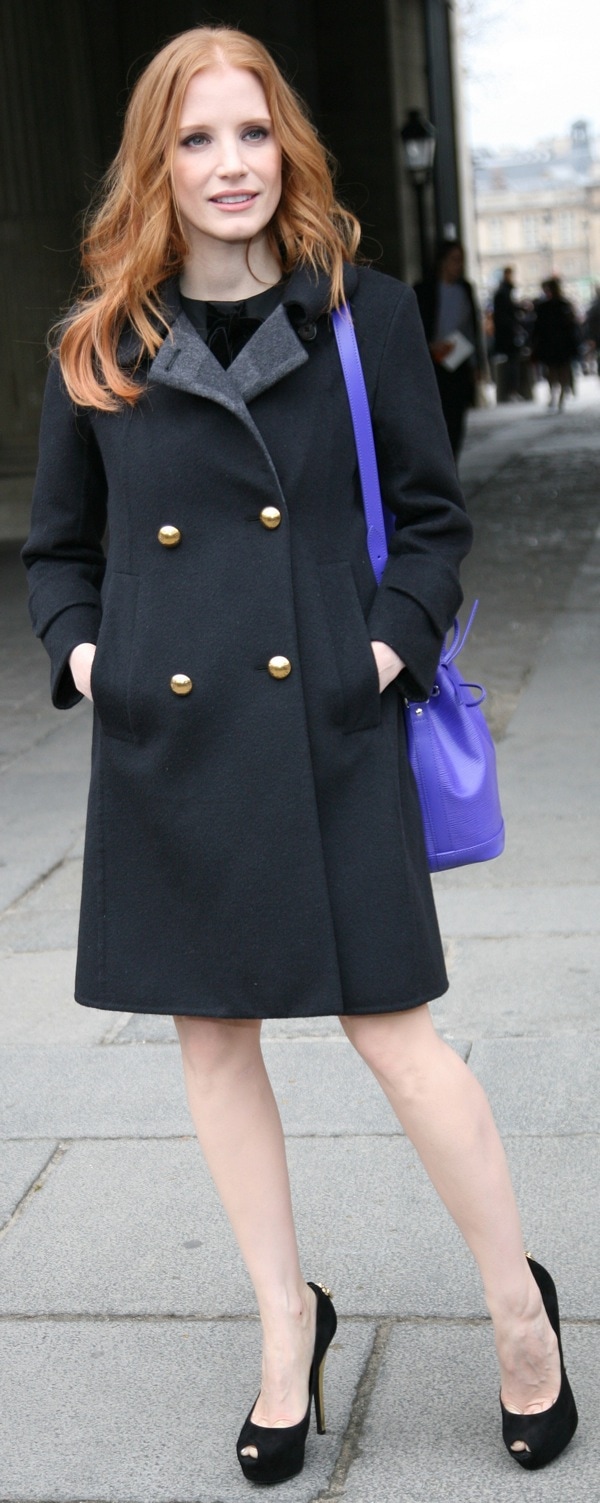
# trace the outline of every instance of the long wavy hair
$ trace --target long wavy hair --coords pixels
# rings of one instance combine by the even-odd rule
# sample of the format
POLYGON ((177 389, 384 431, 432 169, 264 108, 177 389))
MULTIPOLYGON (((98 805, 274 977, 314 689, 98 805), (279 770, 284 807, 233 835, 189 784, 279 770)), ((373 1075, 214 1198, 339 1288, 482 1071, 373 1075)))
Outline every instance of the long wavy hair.
POLYGON ((122 142, 102 184, 98 205, 92 212, 81 247, 84 284, 77 304, 57 327, 62 374, 71 397, 78 405, 113 411, 123 403, 135 404, 145 387, 118 364, 117 347, 125 325, 135 329, 141 344, 140 359, 155 355, 169 328, 161 305, 160 284, 181 270, 189 251, 173 190, 173 162, 184 95, 192 77, 202 69, 219 64, 250 70, 261 82, 282 156, 282 191, 279 205, 267 231, 270 248, 280 260, 284 276, 299 265, 327 273, 331 280, 330 308, 343 302, 343 263, 355 260, 361 233, 358 220, 335 200, 332 159, 319 139, 301 100, 285 80, 263 44, 241 31, 222 26, 197 28, 184 32, 163 47, 142 73, 133 91, 126 114, 122 142))

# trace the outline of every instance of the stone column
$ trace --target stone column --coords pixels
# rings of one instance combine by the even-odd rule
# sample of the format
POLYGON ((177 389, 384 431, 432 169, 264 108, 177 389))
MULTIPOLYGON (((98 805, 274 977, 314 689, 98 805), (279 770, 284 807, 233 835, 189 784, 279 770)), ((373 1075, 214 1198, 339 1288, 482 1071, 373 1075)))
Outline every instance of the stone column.
POLYGON ((82 187, 87 176, 93 178, 98 170, 92 59, 87 48, 82 6, 72 0, 3 0, 0 9, 0 108, 2 112, 2 151, 0 159, 0 471, 6 475, 29 470, 34 459, 40 405, 46 370, 45 340, 48 327, 67 304, 76 269, 71 248, 78 237, 75 219, 82 206, 82 187))

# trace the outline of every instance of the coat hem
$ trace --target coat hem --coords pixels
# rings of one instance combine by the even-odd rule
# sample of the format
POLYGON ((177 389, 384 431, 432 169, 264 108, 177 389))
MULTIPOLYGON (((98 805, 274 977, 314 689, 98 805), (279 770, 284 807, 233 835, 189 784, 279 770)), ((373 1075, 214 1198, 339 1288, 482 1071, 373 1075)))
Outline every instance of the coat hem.
POLYGON ((133 1007, 129 1004, 106 1003, 75 996, 75 1000, 79 1005, 97 1010, 132 1013, 131 1015, 201 1017, 222 1020, 293 1021, 303 1018, 379 1015, 385 1015, 412 1010, 436 1000, 445 994, 449 988, 449 980, 441 989, 435 989, 416 999, 384 1007, 380 1006, 374 1007, 364 1006, 353 1008, 344 1007, 339 1009, 286 1013, 264 1011, 261 1015, 254 1012, 223 1012, 217 1014, 208 1010, 199 1010, 191 1012, 171 1007, 133 1007))

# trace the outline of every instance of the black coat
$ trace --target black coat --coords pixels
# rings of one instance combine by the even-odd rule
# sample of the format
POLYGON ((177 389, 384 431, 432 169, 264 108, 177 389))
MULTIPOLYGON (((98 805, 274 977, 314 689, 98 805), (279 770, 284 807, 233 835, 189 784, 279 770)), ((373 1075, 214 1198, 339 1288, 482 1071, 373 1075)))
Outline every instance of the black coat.
POLYGON ((550 297, 537 303, 535 322, 532 340, 532 359, 541 364, 551 366, 568 365, 577 358, 581 336, 572 305, 562 297, 554 298, 550 297))
MULTIPOLYGON (((415 291, 428 345, 435 341, 440 293, 440 283, 438 277, 432 276, 415 285, 415 291)), ((475 336, 475 356, 478 369, 483 370, 486 365, 486 355, 482 332, 480 313, 472 284, 462 277, 460 283, 467 297, 471 311, 475 336)))
POLYGON ((494 321, 494 354, 514 355, 519 350, 523 343, 523 334, 520 318, 520 310, 514 299, 514 290, 512 284, 503 279, 500 283, 495 294, 493 303, 494 321))
MULTIPOLYGON (((349 408, 326 306, 327 283, 296 271, 279 306, 225 372, 182 313, 175 285, 165 287, 173 328, 150 367, 148 390, 136 407, 112 414, 72 409, 54 361, 47 385, 31 533, 23 555, 30 572, 32 619, 51 656, 54 702, 64 708, 78 701, 67 658, 80 640, 98 641, 92 676, 95 713, 76 991, 79 1002, 101 1008, 228 1017, 272 1017, 397 1010, 439 995, 447 985, 422 840, 415 790, 407 765, 401 699, 394 684, 381 697, 369 639, 384 639, 407 661, 402 686, 422 698, 430 691, 443 635, 461 600, 456 569, 471 540, 413 293, 394 280, 369 270, 348 269, 347 278, 373 411, 384 495, 399 517, 392 555, 379 591, 369 564, 349 408), (292 664, 286 677, 273 677, 275 656, 292 664), (107 564, 101 547, 108 510, 107 564)), ((136 354, 132 336, 123 340, 123 361, 136 354)))

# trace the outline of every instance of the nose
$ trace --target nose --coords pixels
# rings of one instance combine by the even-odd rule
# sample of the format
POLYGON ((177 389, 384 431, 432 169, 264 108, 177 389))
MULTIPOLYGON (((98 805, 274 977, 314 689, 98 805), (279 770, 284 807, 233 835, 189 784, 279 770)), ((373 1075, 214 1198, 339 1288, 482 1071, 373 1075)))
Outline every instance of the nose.
POLYGON ((232 135, 222 139, 219 163, 217 169, 217 174, 222 177, 239 177, 247 174, 248 169, 244 161, 240 143, 236 136, 232 135))

